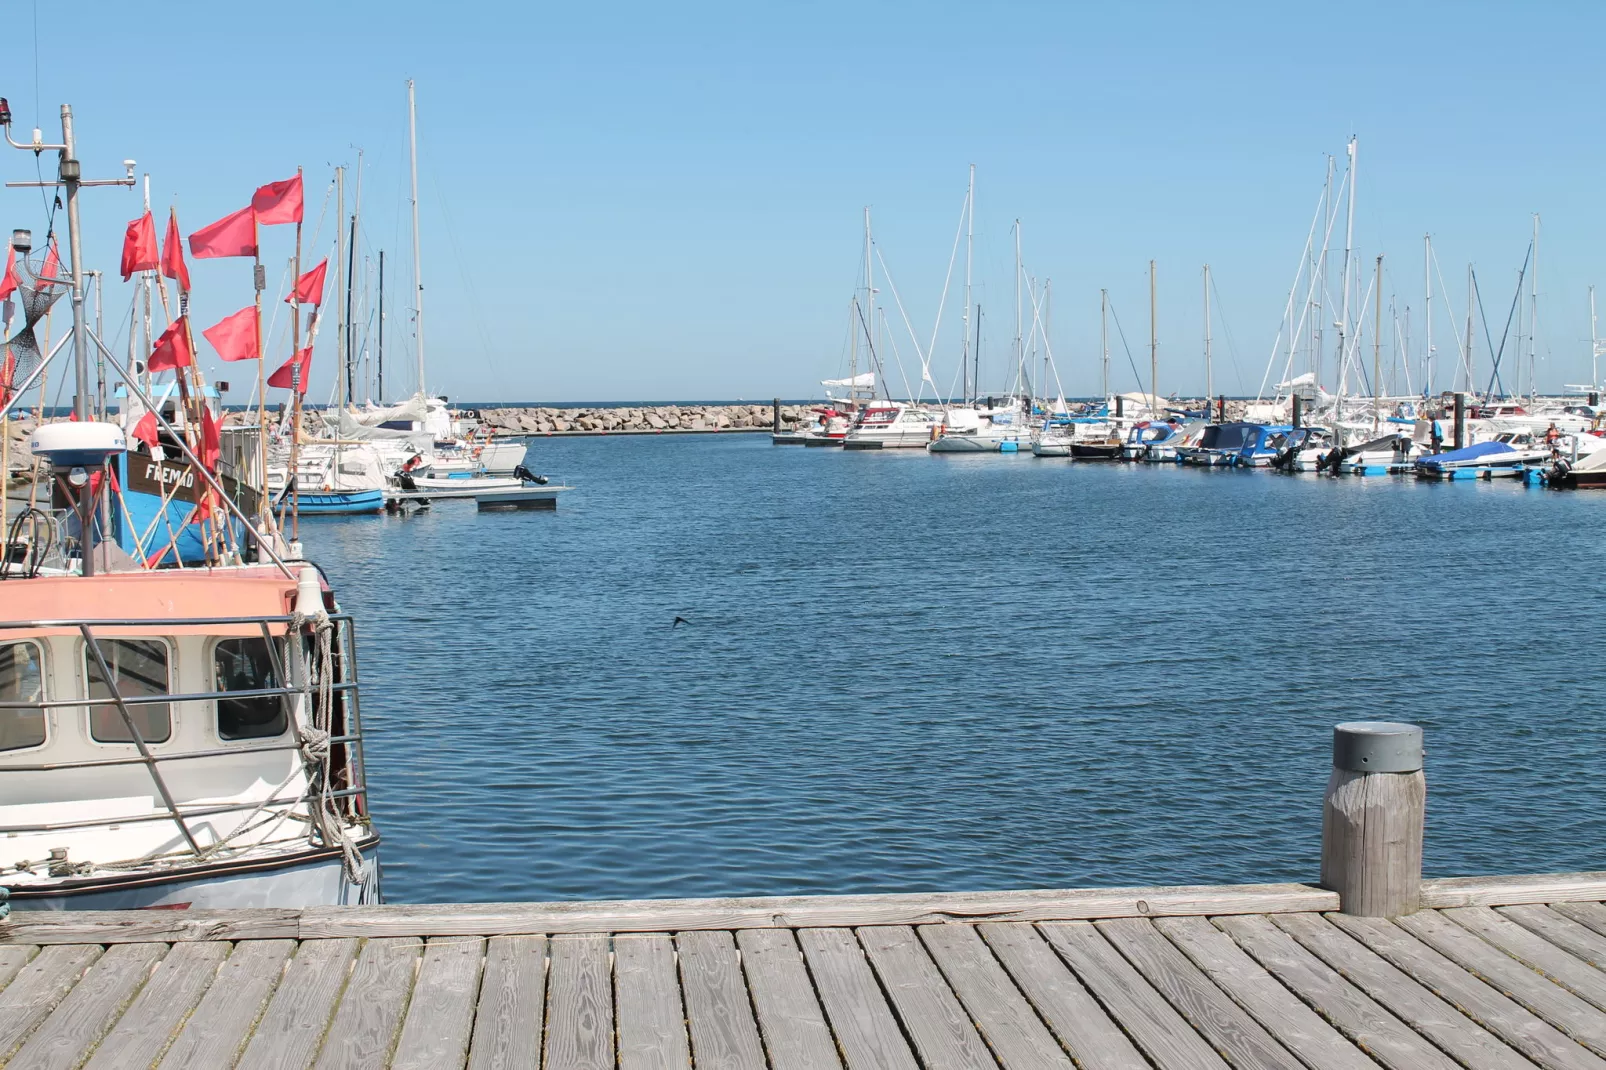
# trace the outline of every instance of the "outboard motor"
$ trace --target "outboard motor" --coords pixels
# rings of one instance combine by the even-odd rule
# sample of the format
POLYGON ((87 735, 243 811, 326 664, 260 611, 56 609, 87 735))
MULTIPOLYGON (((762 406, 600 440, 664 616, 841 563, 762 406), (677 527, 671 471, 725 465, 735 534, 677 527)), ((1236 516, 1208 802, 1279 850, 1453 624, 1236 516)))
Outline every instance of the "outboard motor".
POLYGON ((519 479, 523 482, 539 485, 546 485, 549 481, 548 477, 531 472, 525 465, 521 464, 516 466, 513 473, 515 477, 519 479))

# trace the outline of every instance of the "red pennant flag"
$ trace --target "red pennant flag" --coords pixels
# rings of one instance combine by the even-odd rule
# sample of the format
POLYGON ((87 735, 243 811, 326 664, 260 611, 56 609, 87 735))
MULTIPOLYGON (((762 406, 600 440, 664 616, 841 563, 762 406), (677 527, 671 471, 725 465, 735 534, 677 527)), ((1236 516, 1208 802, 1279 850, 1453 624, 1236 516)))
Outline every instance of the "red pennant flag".
POLYGON ((163 244, 161 259, 161 272, 165 276, 176 280, 181 291, 190 291, 190 281, 183 255, 182 243, 176 218, 176 211, 170 210, 170 216, 163 244))
POLYGON ((315 267, 301 275, 293 293, 285 298, 286 303, 298 302, 302 304, 321 305, 328 259, 326 258, 315 267))
POLYGON ((257 221, 263 225, 301 223, 303 219, 303 190, 301 177, 299 173, 293 178, 268 184, 258 188, 253 197, 252 208, 257 214, 257 221))
POLYGON ((201 449, 200 458, 207 470, 215 472, 221 449, 221 439, 219 426, 212 416, 210 410, 203 406, 201 413, 201 449))
POLYGON ((159 444, 158 429, 158 423, 154 411, 147 410, 131 432, 131 437, 153 448, 159 444))
POLYGON ((159 258, 152 214, 148 210, 140 219, 130 222, 127 226, 121 260, 121 273, 124 282, 128 281, 135 272, 158 268, 159 258))
POLYGON ((193 355, 186 326, 187 317, 180 317, 171 324, 159 338, 147 363, 147 370, 152 373, 191 366, 193 362, 193 355))
POLYGON ((258 254, 253 210, 248 206, 190 234, 189 241, 191 254, 197 258, 252 256, 258 254))
POLYGON ((267 380, 267 384, 272 387, 289 389, 297 385, 293 379, 295 368, 299 366, 300 372, 298 392, 303 395, 307 393, 312 351, 311 346, 301 350, 272 374, 267 380))
POLYGON ((8 257, 4 276, 0 280, 0 300, 9 299, 18 287, 18 278, 16 270, 16 252, 14 246, 8 246, 8 257))
POLYGON ((48 252, 39 273, 39 278, 53 280, 59 278, 60 268, 60 261, 58 247, 55 238, 51 237, 48 252))
POLYGON ((248 306, 204 331, 203 335, 212 345, 223 360, 234 361, 258 359, 260 355, 259 348, 257 314, 254 306, 248 306))
POLYGON ((0 406, 4 406, 10 402, 15 385, 15 360, 9 345, 4 348, 4 357, 0 361, 0 406))

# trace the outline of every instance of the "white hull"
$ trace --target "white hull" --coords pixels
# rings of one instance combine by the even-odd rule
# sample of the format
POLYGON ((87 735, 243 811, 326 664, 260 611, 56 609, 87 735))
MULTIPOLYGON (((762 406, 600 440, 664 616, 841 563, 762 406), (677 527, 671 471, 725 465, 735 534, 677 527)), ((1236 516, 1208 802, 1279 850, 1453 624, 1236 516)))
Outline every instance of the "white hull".
POLYGON ((186 868, 166 874, 132 872, 116 878, 60 882, 60 892, 44 887, 12 889, 11 905, 14 910, 76 910, 280 908, 284 909, 375 904, 381 902, 378 839, 360 845, 366 862, 364 878, 359 884, 347 879, 340 852, 319 851, 273 868, 251 870, 246 863, 186 868))

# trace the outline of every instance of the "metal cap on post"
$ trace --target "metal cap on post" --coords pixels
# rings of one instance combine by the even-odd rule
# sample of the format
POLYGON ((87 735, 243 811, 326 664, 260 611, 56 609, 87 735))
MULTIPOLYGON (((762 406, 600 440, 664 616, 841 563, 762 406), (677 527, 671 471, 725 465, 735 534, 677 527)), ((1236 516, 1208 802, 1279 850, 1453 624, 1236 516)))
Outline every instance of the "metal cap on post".
POLYGON ((1426 791, 1423 769, 1423 732, 1417 725, 1389 722, 1350 722, 1334 726, 1332 768, 1324 802, 1321 885, 1339 893, 1341 912, 1360 916, 1389 917, 1412 913, 1419 907, 1426 791))

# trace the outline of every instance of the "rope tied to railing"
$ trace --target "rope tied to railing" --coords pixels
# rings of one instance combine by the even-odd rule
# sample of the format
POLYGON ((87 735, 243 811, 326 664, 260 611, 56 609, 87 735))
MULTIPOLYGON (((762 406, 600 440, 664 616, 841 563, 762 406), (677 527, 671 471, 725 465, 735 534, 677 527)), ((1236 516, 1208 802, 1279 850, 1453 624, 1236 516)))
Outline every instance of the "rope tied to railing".
MULTIPOLYGON (((310 629, 314 637, 315 671, 301 673, 302 700, 296 726, 303 757, 317 782, 317 799, 312 808, 312 817, 325 843, 338 845, 342 852, 345 875, 354 884, 363 885, 368 873, 368 866, 339 813, 332 776, 332 722, 334 706, 334 623, 326 613, 320 612, 309 616, 298 609, 291 614, 287 636, 298 637, 310 629)), ((297 650, 293 656, 300 658, 303 654, 297 650)))

